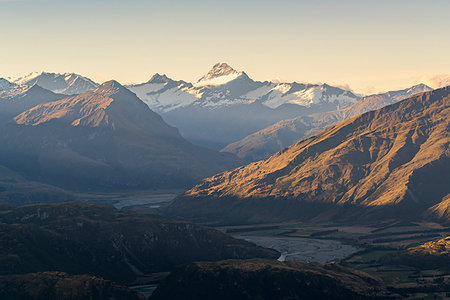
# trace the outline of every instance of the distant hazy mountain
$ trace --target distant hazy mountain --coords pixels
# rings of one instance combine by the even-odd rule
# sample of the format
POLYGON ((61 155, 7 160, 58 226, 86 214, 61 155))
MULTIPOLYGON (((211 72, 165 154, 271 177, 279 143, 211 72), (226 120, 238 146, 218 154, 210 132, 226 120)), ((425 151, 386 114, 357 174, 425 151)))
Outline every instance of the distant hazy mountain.
POLYGON ((204 177, 237 165, 237 160, 231 154, 223 154, 193 145, 182 138, 176 129, 168 125, 135 95, 115 81, 108 81, 94 90, 59 100, 38 105, 18 115, 15 119, 15 123, 0 127, 0 164, 30 179, 63 187, 86 190, 88 188, 98 189, 145 188, 168 188, 189 186, 204 177))
POLYGON ((53 73, 41 72, 39 73, 31 73, 23 77, 18 78, 14 80, 15 83, 20 84, 30 85, 31 86, 36 84, 44 88, 52 91, 56 93, 64 94, 69 95, 79 94, 95 88, 99 85, 90 79, 77 74, 71 73, 63 73, 65 74, 53 73))
POLYGON ((296 116, 318 112, 334 110, 354 103, 360 98, 349 91, 323 84, 319 85, 314 84, 260 82, 252 80, 245 72, 238 72, 225 63, 218 63, 210 71, 194 84, 181 81, 175 81, 164 75, 155 74, 147 83, 129 86, 129 89, 136 93, 150 108, 161 114, 168 123, 178 128, 184 137, 196 143, 218 149, 245 136, 279 121, 296 116))
POLYGON ((26 85, 20 85, 8 82, 8 81, 0 79, 0 120, 11 120, 13 116, 18 114, 39 104, 57 100, 67 96, 60 94, 56 94, 37 85, 30 86, 26 85))
POLYGON ((0 91, 4 91, 2 90, 13 88, 11 87, 15 86, 15 84, 3 78, 0 78, 0 91))
POLYGON ((445 88, 419 94, 399 102, 374 111, 368 112, 333 126, 293 145, 264 160, 208 178, 172 202, 167 213, 188 218, 212 222, 241 223, 282 221, 307 218, 346 220, 363 222, 369 220, 381 220, 389 218, 404 219, 420 219, 431 213, 438 213, 441 219, 447 216, 450 189, 448 173, 450 166, 450 86, 445 88))
POLYGON ((235 154, 247 162, 251 162, 264 159, 282 149, 291 145, 304 138, 314 134, 328 127, 368 111, 374 110, 399 101, 421 92, 431 91, 431 88, 423 84, 419 84, 407 89, 396 91, 391 91, 386 93, 364 97, 359 101, 351 105, 339 110, 308 115, 282 121, 263 129, 225 147, 222 151, 235 154))

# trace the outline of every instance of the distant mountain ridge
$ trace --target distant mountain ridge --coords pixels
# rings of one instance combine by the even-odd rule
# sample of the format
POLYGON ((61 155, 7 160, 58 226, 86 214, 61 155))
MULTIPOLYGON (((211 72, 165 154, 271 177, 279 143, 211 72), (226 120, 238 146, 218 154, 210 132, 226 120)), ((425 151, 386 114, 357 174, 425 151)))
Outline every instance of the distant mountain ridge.
POLYGON ((237 71, 225 63, 217 63, 209 72, 194 83, 173 80, 164 75, 155 74, 147 83, 126 86, 138 95, 151 109, 160 114, 170 124, 178 128, 184 137, 195 143, 213 148, 220 149, 228 144, 281 120, 310 113, 334 110, 354 103, 360 98, 351 92, 324 84, 314 84, 261 82, 252 80, 245 72, 237 71))
POLYGON ((434 90, 423 84, 419 84, 402 90, 386 92, 382 94, 367 96, 355 103, 340 110, 311 114, 281 121, 248 136, 241 140, 228 145, 221 151, 235 154, 246 162, 251 162, 267 158, 278 151, 293 144, 302 139, 319 132, 331 126, 368 111, 375 110, 394 103, 419 93, 434 90))
POLYGON ((185 106, 193 103, 184 101, 181 97, 176 104, 165 103, 157 100, 168 90, 164 86, 169 84, 171 88, 184 92, 184 97, 192 96, 196 105, 209 107, 212 109, 222 106, 226 106, 236 104, 260 102, 266 106, 274 109, 284 104, 289 103, 307 107, 324 102, 330 102, 345 106, 355 102, 358 97, 349 91, 323 84, 280 83, 275 83, 267 81, 263 82, 253 81, 245 72, 237 71, 225 63, 218 63, 205 75, 199 79, 196 83, 192 84, 182 81, 175 81, 164 75, 155 74, 152 79, 145 83, 127 86, 132 91, 139 90, 138 96, 153 109, 158 112, 166 112, 178 108, 182 102, 185 106), (147 92, 143 91, 143 86, 147 86, 147 92), (161 87, 155 84, 163 84, 161 87), (156 80, 161 78, 165 80, 156 80))
POLYGON ((7 89, 8 89, 12 88, 15 84, 3 78, 0 78, 0 91, 7 89))
POLYGON ((328 128, 285 149, 265 160, 254 163, 207 178, 201 183, 173 201, 167 209, 169 215, 209 222, 228 223, 274 222, 299 219, 367 221, 371 219, 420 219, 439 214, 436 218, 445 218, 450 191, 447 174, 450 167, 450 86, 433 91, 421 93, 391 105, 355 117, 328 128))
POLYGON ((5 83, 3 89, 0 88, 0 121, 9 121, 16 115, 39 104, 57 100, 65 97, 67 95, 57 94, 41 87, 37 85, 20 85, 8 82, 8 84, 5 83))
POLYGON ((31 73, 25 76, 14 79, 13 82, 17 84, 22 84, 31 86, 36 84, 44 88, 52 91, 56 93, 64 94, 69 95, 79 94, 95 88, 99 85, 90 79, 74 73, 63 73, 65 74, 42 72, 34 72, 36 73, 31 73))
MULTIPOLYGON (((16 116, 13 121, 0 128, 0 164, 31 180, 68 189, 109 189, 183 188, 193 184, 204 177, 238 165, 238 161, 233 155, 223 154, 196 146, 183 139, 175 128, 168 125, 133 93, 115 81, 109 81, 90 91, 74 96, 69 96, 34 106, 16 116)), ((35 84, 31 89, 44 89, 35 84)))

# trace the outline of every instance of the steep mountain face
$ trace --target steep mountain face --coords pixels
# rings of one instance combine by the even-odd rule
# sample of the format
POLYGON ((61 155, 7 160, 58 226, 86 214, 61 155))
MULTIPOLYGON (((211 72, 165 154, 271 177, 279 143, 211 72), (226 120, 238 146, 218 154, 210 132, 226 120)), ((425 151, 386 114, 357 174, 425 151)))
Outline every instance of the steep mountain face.
POLYGON ((61 99, 66 96, 60 94, 56 94, 37 85, 32 86, 12 84, 6 85, 5 83, 4 89, 0 88, 0 120, 11 121, 13 117, 20 113, 37 105, 40 104, 61 99))
POLYGON ((64 188, 85 189, 157 188, 185 187, 204 177, 237 165, 237 160, 231 155, 225 155, 195 146, 183 139, 175 128, 169 126, 134 94, 115 81, 111 81, 103 84, 96 89, 79 95, 35 106, 15 117, 15 124, 8 124, 0 128, 0 164, 33 180, 59 186, 64 188))
POLYGON ((14 83, 27 85, 31 86, 36 84, 44 88, 52 91, 56 93, 64 94, 68 95, 79 94, 96 88, 99 85, 90 79, 77 74, 71 73, 63 73, 65 74, 53 73, 42 72, 40 73, 32 73, 20 78, 15 79, 14 83))
POLYGON ((42 272, 22 275, 0 276, 0 299, 31 300, 65 299, 76 300, 94 299, 104 300, 144 300, 143 296, 126 287, 104 279, 86 275, 71 275, 61 272, 42 272))
POLYGON ((389 92, 377 95, 368 96, 351 105, 339 110, 313 114, 309 115, 281 121, 268 127, 254 133, 241 140, 228 145, 220 151, 234 154, 248 163, 267 158, 280 150, 293 144, 298 141, 321 131, 331 126, 363 113, 383 107, 397 102, 407 98, 415 94, 433 90, 424 84, 420 84, 403 90, 389 92))
POLYGON ((450 131, 450 86, 435 91, 422 93, 387 107, 366 113, 338 124, 277 153, 265 161, 261 161, 208 178, 174 201, 167 211, 171 214, 208 221, 240 223, 276 221, 306 218, 338 219, 355 221, 360 220, 395 218, 402 219, 421 218, 423 213, 443 201, 450 192, 448 182, 450 131))
POLYGON ((120 211, 111 206, 73 202, 73 203, 16 207, 0 206, 0 275, 21 274, 48 271, 62 271, 71 274, 88 274, 123 283, 133 282, 136 277, 155 272, 168 271, 180 264, 195 261, 206 261, 235 258, 240 259, 257 257, 276 259, 280 254, 274 250, 266 249, 245 241, 235 239, 219 231, 188 223, 168 220, 154 215, 139 214, 127 211, 120 211))
POLYGON ((322 266, 314 264, 306 264, 295 261, 282 263, 282 262, 259 259, 252 260, 232 260, 209 263, 193 263, 179 267, 170 274, 158 287, 150 299, 154 300, 161 299, 260 299, 385 299, 391 298, 380 280, 364 273, 350 270, 333 264, 322 266))
POLYGON ((237 71, 225 63, 218 63, 210 71, 194 84, 172 80, 164 76, 157 74, 147 83, 129 86, 129 89, 136 93, 150 108, 161 114, 168 123, 179 128, 182 135, 189 140, 199 144, 218 149, 247 135, 270 125, 278 121, 296 116, 317 112, 333 110, 356 102, 359 98, 350 92, 324 84, 320 85, 310 84, 261 82, 252 80, 245 72, 237 71))

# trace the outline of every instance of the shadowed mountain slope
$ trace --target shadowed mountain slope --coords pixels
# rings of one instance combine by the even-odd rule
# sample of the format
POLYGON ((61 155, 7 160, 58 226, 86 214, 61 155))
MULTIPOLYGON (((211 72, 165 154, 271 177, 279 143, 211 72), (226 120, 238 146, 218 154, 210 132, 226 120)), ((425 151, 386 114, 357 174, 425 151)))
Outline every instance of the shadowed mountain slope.
POLYGON ((267 158, 283 148, 287 147, 304 138, 317 133, 331 126, 363 113, 381 108, 412 96, 418 93, 433 90, 424 84, 420 84, 403 90, 387 92, 383 94, 368 96, 351 105, 339 110, 308 115, 281 121, 275 124, 250 135, 241 140, 228 145, 220 151, 235 154, 248 163, 267 158))
POLYGON ((379 280, 364 273, 350 270, 333 264, 322 266, 315 264, 305 264, 297 261, 281 262, 258 259, 240 261, 232 260, 209 263, 194 263, 185 265, 176 269, 160 284, 150 299, 221 299, 261 299, 387 299, 391 298, 379 280))
POLYGON ((0 164, 30 179, 69 188, 80 189, 163 188, 184 187, 192 184, 204 177, 235 166, 237 161, 232 155, 219 153, 193 145, 182 138, 176 129, 168 125, 133 93, 114 81, 110 81, 103 84, 96 89, 79 95, 41 104, 30 109, 15 117, 15 124, 8 124, 0 129, 0 164))
POLYGON ((435 91, 422 93, 397 103, 378 110, 369 112, 336 125, 279 152, 268 159, 210 177, 175 200, 168 208, 168 213, 194 219, 213 222, 229 222, 233 223, 264 222, 316 217, 326 219, 366 220, 371 218, 420 218, 426 210, 442 202, 450 191, 448 171, 450 167, 450 124, 450 86, 435 91))
POLYGON ((0 89, 0 121, 10 121, 15 116, 37 105, 47 102, 58 100, 67 96, 55 93, 36 85, 31 86, 11 84, 5 89, 0 89))

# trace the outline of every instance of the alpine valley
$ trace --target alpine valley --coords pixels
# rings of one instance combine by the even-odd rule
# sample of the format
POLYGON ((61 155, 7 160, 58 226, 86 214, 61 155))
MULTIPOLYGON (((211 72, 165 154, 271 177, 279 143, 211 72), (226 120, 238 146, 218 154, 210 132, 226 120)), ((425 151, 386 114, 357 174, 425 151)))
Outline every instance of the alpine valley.
POLYGON ((195 83, 174 80, 156 73, 148 82, 125 86, 114 80, 99 84, 88 78, 74 73, 33 73, 20 78, 0 80, 0 299, 227 299, 415 299, 427 295, 446 298, 450 289, 448 236, 450 232, 449 146, 450 142, 450 87, 436 89, 420 84, 401 90, 363 96, 325 84, 259 82, 223 63, 218 63, 195 83))

